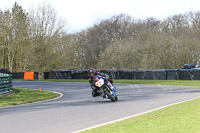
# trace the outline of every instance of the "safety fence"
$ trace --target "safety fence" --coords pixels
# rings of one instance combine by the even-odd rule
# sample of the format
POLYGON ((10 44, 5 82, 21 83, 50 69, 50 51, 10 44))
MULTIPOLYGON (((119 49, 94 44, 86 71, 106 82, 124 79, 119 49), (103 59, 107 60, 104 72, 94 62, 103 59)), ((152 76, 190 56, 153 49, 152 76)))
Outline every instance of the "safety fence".
MULTIPOLYGON (((185 64, 183 68, 181 69, 168 69, 142 70, 118 70, 108 69, 104 69, 96 70, 100 72, 106 73, 113 79, 123 79, 150 80, 200 80, 200 68, 193 68, 194 66, 186 64, 185 64)), ((46 72, 43 73, 44 79, 87 79, 89 78, 88 71, 89 70, 66 69, 68 70, 53 70, 46 72)), ((0 69, 0 73, 4 73, 11 74, 13 75, 13 79, 27 79, 29 80, 38 79, 39 75, 39 73, 37 72, 26 72, 12 73, 7 69, 0 69)))
POLYGON ((4 95, 5 94, 13 92, 12 91, 12 75, 11 74, 1 73, 0 74, 0 95, 4 95))
MULTIPOLYGON (((100 72, 106 73, 113 79, 132 79, 151 80, 200 80, 200 68, 193 68, 189 69, 167 69, 149 70, 96 70, 100 72)), ((79 70, 73 69, 75 70, 54 70, 47 72, 44 73, 44 78, 47 79, 87 79, 89 78, 88 74, 88 70, 79 70)))

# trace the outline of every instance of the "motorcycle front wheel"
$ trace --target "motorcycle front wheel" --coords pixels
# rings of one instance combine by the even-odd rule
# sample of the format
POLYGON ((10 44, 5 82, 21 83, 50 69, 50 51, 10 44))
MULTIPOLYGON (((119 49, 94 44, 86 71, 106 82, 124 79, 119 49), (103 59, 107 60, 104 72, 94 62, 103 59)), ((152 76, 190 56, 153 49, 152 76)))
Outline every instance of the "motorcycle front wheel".
POLYGON ((115 101, 119 100, 118 99, 117 94, 115 97, 115 101))
POLYGON ((109 92, 111 91, 105 90, 105 93, 112 102, 115 102, 116 101, 115 97, 113 97, 111 93, 109 92))

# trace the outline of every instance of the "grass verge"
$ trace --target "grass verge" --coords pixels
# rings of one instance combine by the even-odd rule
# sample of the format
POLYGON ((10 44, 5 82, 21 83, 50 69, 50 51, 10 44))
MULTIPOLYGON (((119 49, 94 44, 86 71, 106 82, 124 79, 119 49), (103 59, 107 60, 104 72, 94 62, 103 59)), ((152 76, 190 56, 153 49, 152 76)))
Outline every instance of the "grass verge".
POLYGON ((138 133, 199 133, 200 131, 200 120, 199 122, 200 116, 200 99, 195 99, 197 100, 194 100, 175 105, 171 106, 155 111, 125 120, 111 124, 85 131, 82 133, 103 133, 107 132, 112 133, 133 133, 131 132, 138 133))
POLYGON ((41 92, 37 90, 28 89, 18 88, 13 88, 13 92, 12 95, 2 96, 0 96, 0 107, 10 106, 13 105, 17 105, 27 103, 31 103, 33 102, 45 100, 55 98, 59 96, 60 96, 60 94, 52 93, 54 92, 45 91, 41 91, 41 92))
POLYGON ((162 85, 168 85, 183 86, 200 86, 200 81, 198 80, 114 80, 114 83, 118 83, 133 84, 150 84, 159 85, 157 84, 162 85))

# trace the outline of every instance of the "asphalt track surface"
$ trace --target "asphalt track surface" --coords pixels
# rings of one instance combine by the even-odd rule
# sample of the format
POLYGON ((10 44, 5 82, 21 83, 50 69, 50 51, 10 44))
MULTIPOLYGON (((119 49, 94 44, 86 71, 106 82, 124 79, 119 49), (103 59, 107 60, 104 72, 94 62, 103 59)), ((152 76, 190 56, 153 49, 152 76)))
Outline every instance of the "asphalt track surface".
POLYGON ((171 104, 191 99, 200 97, 200 87, 182 87, 162 85, 146 85, 124 84, 114 84, 117 88, 118 92, 117 92, 119 99, 117 102, 112 102, 108 99, 103 99, 100 97, 93 98, 91 95, 91 91, 89 83, 68 82, 51 82, 29 81, 14 81, 13 85, 16 87, 36 89, 41 88, 44 90, 61 92, 64 96, 59 99, 35 103, 21 105, 3 108, 0 108, 0 132, 3 133, 65 133, 72 132, 104 123, 112 121, 126 117, 131 115, 135 115, 141 113, 161 107, 171 104))

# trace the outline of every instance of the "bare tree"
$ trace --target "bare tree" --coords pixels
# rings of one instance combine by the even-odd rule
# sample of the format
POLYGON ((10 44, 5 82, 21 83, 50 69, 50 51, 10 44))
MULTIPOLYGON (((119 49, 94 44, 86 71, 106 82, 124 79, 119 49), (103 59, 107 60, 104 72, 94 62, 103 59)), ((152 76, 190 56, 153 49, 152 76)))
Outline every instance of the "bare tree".
POLYGON ((58 50, 61 46, 59 45, 63 45, 59 43, 62 41, 58 41, 62 38, 63 29, 64 31, 65 24, 63 20, 58 19, 57 15, 54 9, 48 3, 48 5, 44 3, 43 5, 36 10, 32 10, 30 16, 30 33, 31 41, 32 55, 32 59, 33 63, 30 63, 33 65, 29 68, 35 69, 33 70, 40 72, 41 76, 42 75, 44 71, 49 71, 47 70, 53 69, 51 64, 54 64, 55 67, 55 62, 60 62, 60 52, 58 52, 58 50))

